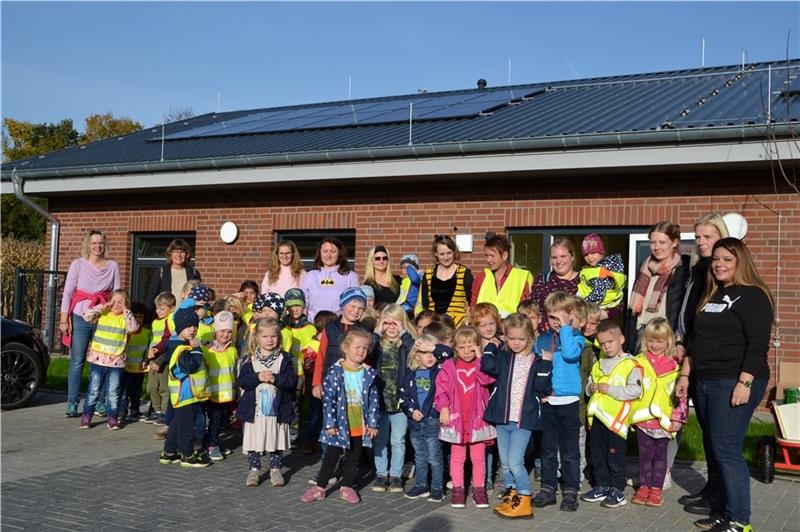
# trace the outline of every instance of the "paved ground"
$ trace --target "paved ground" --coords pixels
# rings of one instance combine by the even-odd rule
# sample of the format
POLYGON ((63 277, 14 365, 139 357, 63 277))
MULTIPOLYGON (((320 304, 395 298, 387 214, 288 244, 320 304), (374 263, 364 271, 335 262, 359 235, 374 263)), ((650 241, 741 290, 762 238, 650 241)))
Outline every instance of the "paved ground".
MULTIPOLYGON (((58 394, 41 394, 33 407, 0 414, 2 472, 0 522, 3 530, 301 530, 461 531, 490 529, 560 531, 591 530, 637 531, 691 531, 694 517, 683 512, 676 502, 679 496, 698 487, 702 480, 700 472, 687 466, 675 467, 676 487, 666 492, 665 506, 658 509, 630 505, 611 511, 584 502, 577 513, 565 513, 552 506, 537 512, 534 521, 510 522, 494 517, 490 511, 469 507, 458 511, 446 505, 405 499, 401 495, 373 493, 362 489, 363 503, 351 507, 334 496, 311 505, 298 501, 317 465, 305 457, 289 456, 285 461, 288 486, 273 489, 268 483, 257 488, 245 488, 247 458, 237 451, 222 462, 202 470, 188 470, 156 463, 161 442, 152 438, 153 426, 139 423, 111 433, 102 424, 88 431, 78 429, 78 420, 63 418, 65 396, 58 394)), ((800 481, 778 480, 768 486, 751 479, 754 527, 760 531, 800 531, 800 481)))

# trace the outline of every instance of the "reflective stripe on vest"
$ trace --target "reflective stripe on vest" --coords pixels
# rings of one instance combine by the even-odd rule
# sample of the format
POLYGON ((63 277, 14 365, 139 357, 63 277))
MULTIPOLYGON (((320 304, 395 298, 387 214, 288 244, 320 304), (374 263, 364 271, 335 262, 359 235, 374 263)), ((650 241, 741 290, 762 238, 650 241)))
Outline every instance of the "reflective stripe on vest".
POLYGON ((125 369, 128 373, 147 373, 147 368, 142 369, 142 365, 151 340, 151 332, 149 328, 142 327, 138 333, 132 334, 128 338, 126 351, 127 355, 125 369))
POLYGON ((173 352, 168 367, 168 386, 170 394, 170 399, 174 408, 181 407, 208 399, 207 382, 208 381, 207 370, 205 363, 201 364, 201 366, 196 372, 189 375, 190 386, 192 397, 180 401, 180 393, 181 381, 175 378, 172 371, 178 361, 180 354, 193 348, 187 345, 178 346, 173 352))
POLYGON ((605 292, 604 299, 599 305, 603 309, 614 308, 620 304, 624 295, 625 287, 627 278, 625 274, 615 272, 599 267, 583 267, 579 275, 580 279, 578 287, 578 295, 585 299, 592 290, 589 281, 601 277, 610 278, 614 281, 614 287, 609 289, 605 292))
POLYGON ((91 349, 96 352, 111 356, 122 356, 125 350, 127 334, 125 326, 125 316, 121 314, 117 315, 108 312, 100 317, 91 344, 91 349))
POLYGON ((232 402, 234 398, 234 389, 236 365, 238 358, 237 349, 233 346, 229 346, 225 351, 219 352, 206 347, 202 348, 203 356, 205 362, 208 368, 208 382, 209 400, 216 403, 232 402))
MULTIPOLYGON (((630 401, 620 401, 607 394, 596 392, 590 398, 587 408, 587 416, 590 427, 595 416, 611 431, 618 434, 623 438, 627 437, 629 422, 629 415, 632 409, 630 401)), ((593 365, 591 373, 593 383, 600 384, 605 383, 611 386, 625 386, 630 372, 635 368, 640 366, 634 358, 626 358, 616 365, 609 375, 605 375, 602 370, 599 361, 593 365)))
POLYGON ((672 395, 678 375, 679 367, 661 376, 657 375, 652 365, 644 354, 640 354, 635 358, 643 371, 643 396, 632 404, 631 424, 635 424, 654 419, 658 420, 659 424, 663 429, 668 431, 671 424, 671 417, 673 409, 672 395))
POLYGON ((478 294, 477 303, 491 303, 496 306, 502 318, 506 317, 510 314, 515 312, 519 304, 526 285, 530 285, 532 281, 532 276, 530 272, 508 265, 506 266, 511 269, 498 293, 496 286, 496 281, 495 276, 491 269, 487 268, 484 271, 484 279, 478 294))
MULTIPOLYGON (((464 284, 464 279, 466 271, 465 267, 461 265, 457 265, 456 274, 456 285, 450 301, 445 313, 452 317, 457 328, 462 323, 466 315, 467 305, 467 296, 464 284)), ((436 312, 434 301, 430 294, 432 283, 434 267, 430 267, 425 272, 428 289, 428 310, 436 312)))

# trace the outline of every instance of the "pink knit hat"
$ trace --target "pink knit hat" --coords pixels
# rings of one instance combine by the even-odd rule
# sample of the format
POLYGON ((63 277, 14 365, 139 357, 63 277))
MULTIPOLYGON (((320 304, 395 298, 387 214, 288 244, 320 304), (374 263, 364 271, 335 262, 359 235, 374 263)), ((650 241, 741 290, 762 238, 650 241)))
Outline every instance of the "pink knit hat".
POLYGON ((605 250, 603 242, 600 236, 594 233, 585 236, 582 242, 581 249, 583 256, 593 253, 598 253, 605 256, 605 250))

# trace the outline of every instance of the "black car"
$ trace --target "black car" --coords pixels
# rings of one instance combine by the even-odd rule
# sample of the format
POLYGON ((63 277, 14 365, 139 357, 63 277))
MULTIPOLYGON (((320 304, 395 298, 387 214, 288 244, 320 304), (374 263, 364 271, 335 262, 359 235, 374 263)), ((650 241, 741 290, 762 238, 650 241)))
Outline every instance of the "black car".
POLYGON ((2 317, 0 333, 2 346, 0 384, 1 406, 3 410, 8 410, 22 407, 28 404, 45 381, 50 360, 50 355, 38 332, 25 322, 9 319, 2 317))

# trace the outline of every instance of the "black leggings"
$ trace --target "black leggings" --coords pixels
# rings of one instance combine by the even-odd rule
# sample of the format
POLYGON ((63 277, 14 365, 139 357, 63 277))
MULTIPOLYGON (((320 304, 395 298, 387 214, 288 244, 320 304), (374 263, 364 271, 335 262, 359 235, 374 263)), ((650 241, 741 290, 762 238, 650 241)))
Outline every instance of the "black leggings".
POLYGON ((326 487, 330 478, 333 474, 342 455, 344 453, 342 486, 353 487, 362 451, 362 437, 351 437, 349 449, 328 445, 324 455, 321 468, 317 477, 317 485, 322 488, 326 487))

